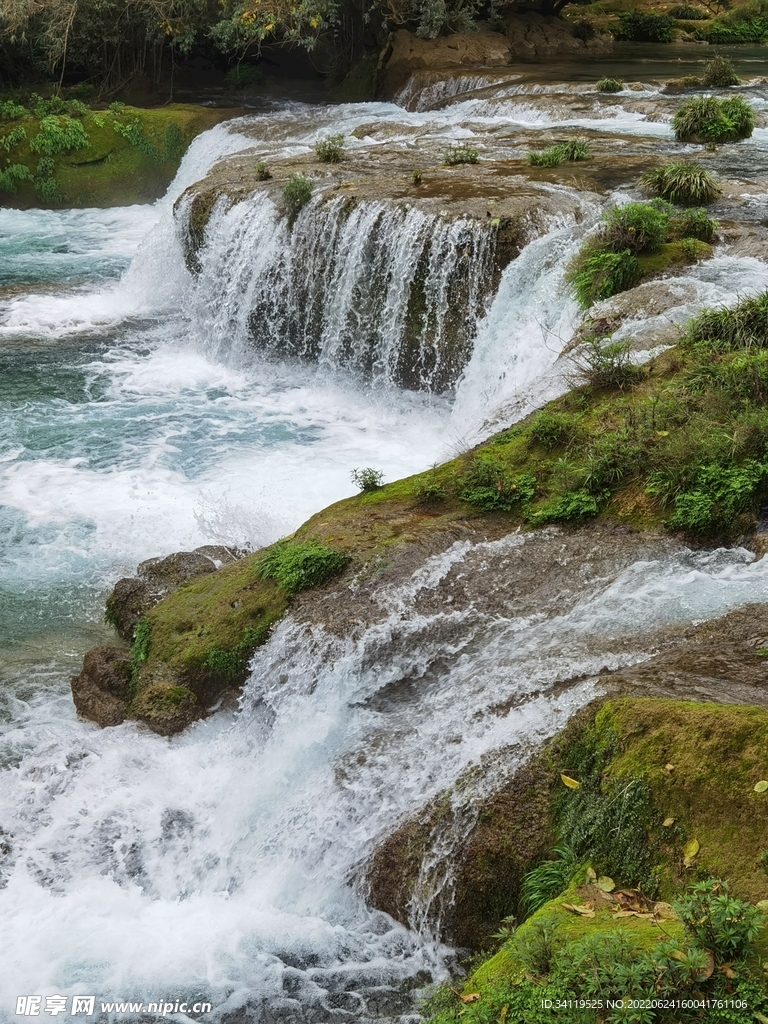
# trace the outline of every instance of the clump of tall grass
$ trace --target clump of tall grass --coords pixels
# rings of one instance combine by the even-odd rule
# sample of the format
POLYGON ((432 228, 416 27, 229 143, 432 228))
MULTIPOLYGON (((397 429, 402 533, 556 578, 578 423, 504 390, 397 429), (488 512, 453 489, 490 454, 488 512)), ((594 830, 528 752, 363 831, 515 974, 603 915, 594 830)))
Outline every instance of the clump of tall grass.
POLYGON ((712 175, 698 164, 686 161, 677 161, 651 169, 641 176, 641 187, 648 193, 675 204, 685 206, 701 206, 710 204, 720 194, 721 189, 712 175))
POLYGON ((566 162, 574 162, 588 159, 590 155, 590 148, 586 140, 578 139, 556 144, 542 151, 532 151, 527 156, 528 163, 533 166, 550 167, 557 166, 566 162))

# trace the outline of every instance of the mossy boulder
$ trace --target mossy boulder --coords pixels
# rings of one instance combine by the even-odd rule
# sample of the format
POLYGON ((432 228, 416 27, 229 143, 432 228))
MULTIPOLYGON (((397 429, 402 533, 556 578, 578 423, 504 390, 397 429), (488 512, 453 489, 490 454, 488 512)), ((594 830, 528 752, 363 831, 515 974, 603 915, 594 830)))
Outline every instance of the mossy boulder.
POLYGON ((169 736, 181 731, 204 713, 194 693, 182 686, 173 686, 160 683, 150 685, 139 693, 132 703, 131 710, 133 717, 145 723, 155 732, 161 735, 169 736))

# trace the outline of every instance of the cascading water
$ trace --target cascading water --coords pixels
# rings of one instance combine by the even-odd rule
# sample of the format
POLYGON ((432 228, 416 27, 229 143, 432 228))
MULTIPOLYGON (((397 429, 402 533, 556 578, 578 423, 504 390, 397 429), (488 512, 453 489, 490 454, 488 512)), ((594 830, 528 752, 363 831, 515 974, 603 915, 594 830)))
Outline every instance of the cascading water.
MULTIPOLYGON (((751 601, 768 600, 768 566, 741 549, 702 553, 614 537, 574 556, 558 531, 451 546, 396 583, 371 587, 368 613, 342 638, 295 615, 284 620, 255 658, 239 711, 222 711, 168 742, 130 723, 104 731, 76 719, 66 681, 85 649, 110 637, 99 623, 105 590, 142 558, 209 541, 264 544, 350 491, 349 470, 372 464, 390 479, 416 472, 563 387, 557 358, 572 337, 577 311, 563 284, 565 266, 603 202, 595 193, 577 199, 587 224, 568 214, 550 223, 507 267, 489 302, 489 230, 476 222, 375 200, 316 194, 288 237, 273 200, 254 196, 214 209, 194 276, 187 271, 173 203, 219 159, 246 150, 250 159, 306 152, 324 132, 384 125, 349 144, 373 155, 423 144, 435 155, 462 138, 507 160, 536 145, 542 120, 596 129, 596 97, 539 91, 524 98, 536 115, 509 128, 522 109, 519 95, 488 97, 478 81, 478 95, 434 111, 408 112, 385 104, 273 112, 215 129, 194 143, 166 200, 152 209, 55 213, 2 211, 4 251, 17 258, 0 294, 2 448, 0 452, 3 680, 0 709, 0 1018, 11 1019, 18 994, 94 994, 99 1001, 210 1000, 220 1018, 230 1011, 260 1022, 415 1021, 422 987, 445 977, 454 953, 436 941, 452 894, 451 858, 471 825, 479 797, 598 690, 600 672, 647 658, 670 626, 706 619, 751 601), (407 929, 366 905, 363 866, 378 842, 418 807, 459 780, 463 814, 456 829, 438 834, 418 880, 407 929), (497 766, 476 781, 468 770, 484 759, 497 766), (443 315, 458 304, 464 312, 457 325, 443 315)), ((754 257, 719 256, 679 275, 677 315, 764 285, 765 265, 754 257)), ((668 124, 643 120, 642 103, 667 101, 638 94, 606 102, 601 115, 623 146, 672 145, 668 124)))
POLYGON ((269 197, 259 194, 226 210, 221 203, 207 229, 195 294, 198 328, 216 357, 234 351, 240 358, 251 346, 275 356, 297 356, 314 360, 327 370, 347 369, 377 384, 441 391, 456 380, 468 358, 475 327, 491 278, 492 233, 486 226, 472 219, 451 220, 378 202, 358 203, 349 195, 309 204, 290 232, 269 197))

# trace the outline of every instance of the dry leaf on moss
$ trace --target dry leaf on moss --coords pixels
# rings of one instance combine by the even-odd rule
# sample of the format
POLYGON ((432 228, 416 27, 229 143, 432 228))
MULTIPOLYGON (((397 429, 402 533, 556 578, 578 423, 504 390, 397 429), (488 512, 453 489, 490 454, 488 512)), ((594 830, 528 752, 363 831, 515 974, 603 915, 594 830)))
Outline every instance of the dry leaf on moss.
POLYGON ((579 782, 562 773, 561 772, 560 777, 563 783, 569 788, 573 789, 577 789, 581 786, 579 782))

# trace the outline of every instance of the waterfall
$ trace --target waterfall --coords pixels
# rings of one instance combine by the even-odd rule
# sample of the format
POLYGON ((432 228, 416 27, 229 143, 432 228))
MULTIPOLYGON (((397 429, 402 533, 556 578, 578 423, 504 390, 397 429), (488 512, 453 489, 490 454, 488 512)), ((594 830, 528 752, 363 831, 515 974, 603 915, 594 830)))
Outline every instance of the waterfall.
POLYGON ((321 196, 305 207, 290 231, 268 196, 258 193, 231 207, 219 201, 208 224, 193 301, 199 330, 214 356, 241 355, 252 346, 270 355, 299 357, 333 369, 343 368, 377 384, 440 392, 454 384, 470 353, 475 327, 493 282, 494 229, 468 217, 453 219, 382 201, 357 202, 353 195, 321 196))

